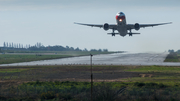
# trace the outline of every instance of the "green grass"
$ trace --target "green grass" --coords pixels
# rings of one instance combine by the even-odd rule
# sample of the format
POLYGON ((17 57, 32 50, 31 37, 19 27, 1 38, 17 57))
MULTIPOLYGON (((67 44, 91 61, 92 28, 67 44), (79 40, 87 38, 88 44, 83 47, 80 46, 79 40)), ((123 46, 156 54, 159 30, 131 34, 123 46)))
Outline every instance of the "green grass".
POLYGON ((0 69, 0 73, 16 73, 26 71, 32 69, 34 68, 28 68, 30 69, 26 68, 22 68, 16 69, 17 68, 13 68, 9 69, 0 69))
MULTIPOLYGON (((6 98, 8 98, 8 96, 14 97, 17 100, 25 98, 26 99, 30 99, 30 98, 35 100, 39 99, 44 100, 52 99, 56 100, 61 99, 66 99, 76 101, 82 100, 85 101, 89 101, 90 99, 91 83, 89 82, 68 82, 70 81, 61 82, 57 81, 53 82, 46 82, 34 81, 36 82, 31 82, 20 84, 21 85, 11 87, 7 89, 1 89, 0 93, 6 98), (3 92, 4 94, 1 93, 3 92), (7 94, 9 95, 6 95, 7 94)), ((122 87, 129 86, 127 85, 132 85, 135 83, 129 83, 111 82, 94 82, 93 85, 93 91, 94 89, 93 95, 98 97, 101 93, 102 92, 112 94, 116 96, 117 98, 116 92, 122 87)), ((99 99, 95 97, 94 97, 94 99, 99 99)), ((107 95, 102 94, 105 96, 107 95)), ((2 97, 1 95, 0 99, 2 97)), ((9 99, 11 99, 10 97, 9 99)))
POLYGON ((114 53, 112 52, 82 52, 76 51, 78 52, 74 51, 61 51, 63 52, 47 53, 43 53, 39 52, 38 54, 36 53, 37 54, 33 53, 29 54, 28 53, 20 54, 16 53, 18 54, 1 54, 0 57, 0 64, 7 64, 12 63, 25 62, 34 61, 43 60, 54 59, 65 58, 69 57, 82 56, 89 55, 90 53, 94 55, 97 54, 105 54, 114 53))
POLYGON ((65 55, 44 55, 40 56, 32 55, 12 55, 6 54, 4 55, 0 55, 0 64, 6 64, 13 63, 24 62, 35 61, 40 60, 53 59, 62 58, 69 57, 71 56, 65 55))
POLYGON ((121 80, 132 82, 142 82, 147 83, 151 82, 158 83, 162 83, 168 85, 174 85, 178 83, 180 84, 180 77, 174 77, 176 76, 172 77, 165 76, 163 77, 150 77, 152 78, 146 77, 136 77, 124 79, 121 80))
MULTIPOLYGON (((54 100, 56 101, 61 100, 80 101, 78 100, 86 101, 90 101, 90 95, 91 87, 90 82, 74 81, 71 79, 71 81, 60 81, 64 75, 64 78, 79 78, 82 76, 88 76, 88 80, 90 77, 90 66, 66 65, 60 66, 56 65, 54 66, 33 66, 11 67, 4 67, 0 69, 0 79, 5 79, 0 84, 1 94, 0 99, 3 97, 7 99, 15 98, 15 100, 40 100, 54 100), (8 83, 3 85, 3 82, 9 82, 12 79, 11 85, 10 87, 8 83), (12 82, 19 82, 14 84, 12 82), (34 80, 32 83, 32 79, 34 80)), ((93 95, 95 101, 99 101, 99 99, 108 99, 108 96, 104 97, 100 95, 108 95, 115 100, 110 101, 116 101, 125 100, 132 101, 130 100, 138 101, 151 100, 149 101, 162 100, 160 101, 169 100, 180 100, 180 67, 172 66, 115 66, 111 65, 107 66, 93 66, 94 79, 103 74, 105 78, 110 79, 115 79, 109 77, 111 76, 117 78, 121 77, 116 74, 122 74, 127 75, 126 77, 117 82, 93 82, 94 87, 94 91, 93 95), (115 91, 116 92, 123 87, 126 87, 126 90, 118 95, 119 96, 115 95, 115 91), (130 73, 135 76, 130 77, 126 74, 130 73), (116 73, 111 74, 113 70, 116 73), (142 77, 141 74, 147 76, 142 77), (97 72, 100 75, 96 76, 97 72), (150 78, 149 75, 153 75, 150 78)))
POLYGON ((158 72, 169 73, 173 73, 171 72, 175 73, 179 73, 180 71, 180 67, 176 67, 170 66, 166 67, 168 66, 140 66, 138 67, 132 68, 132 67, 126 70, 126 71, 137 72, 142 72, 146 73, 153 72, 158 72))
MULTIPOLYGON (((105 99, 108 101, 131 100, 136 100, 140 101, 149 100, 169 100, 173 99, 175 100, 179 100, 180 90, 180 84, 168 85, 161 83, 145 82, 147 83, 137 82, 94 82, 93 91, 93 101, 97 101, 105 99), (126 87, 125 91, 120 93, 121 94, 117 94, 117 91, 123 87, 126 87)), ((52 100, 57 101, 61 99, 61 100, 80 101, 78 100, 86 101, 90 101, 91 87, 91 83, 89 82, 68 82, 70 81, 61 82, 57 81, 53 82, 43 82, 38 81, 34 82, 30 82, 21 84, 16 87, 12 87, 7 89, 3 89, 0 91, 5 93, 3 94, 1 93, 3 96, 0 97, 0 99, 4 98, 7 100, 14 98, 14 101, 23 100, 47 100, 45 101, 52 100), (7 97, 10 96, 12 97, 7 97)))
POLYGON ((121 80, 132 82, 147 82, 162 83, 168 85, 175 85, 176 83, 180 83, 180 67, 176 66, 139 66, 135 67, 130 67, 124 71, 133 72, 137 72, 139 73, 139 77, 135 77, 123 79, 121 80), (143 74, 144 76, 144 77, 142 76, 143 74))

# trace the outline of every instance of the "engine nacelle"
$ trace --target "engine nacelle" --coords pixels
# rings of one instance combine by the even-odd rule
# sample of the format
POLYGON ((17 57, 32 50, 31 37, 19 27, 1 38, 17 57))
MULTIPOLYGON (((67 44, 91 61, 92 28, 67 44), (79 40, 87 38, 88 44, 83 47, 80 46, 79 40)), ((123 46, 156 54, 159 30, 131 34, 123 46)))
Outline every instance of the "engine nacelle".
POLYGON ((103 25, 103 29, 107 31, 108 29, 109 31, 109 25, 110 24, 106 23, 103 25))
POLYGON ((135 23, 134 28, 136 29, 134 30, 139 30, 140 28, 140 27, 139 23, 135 23))

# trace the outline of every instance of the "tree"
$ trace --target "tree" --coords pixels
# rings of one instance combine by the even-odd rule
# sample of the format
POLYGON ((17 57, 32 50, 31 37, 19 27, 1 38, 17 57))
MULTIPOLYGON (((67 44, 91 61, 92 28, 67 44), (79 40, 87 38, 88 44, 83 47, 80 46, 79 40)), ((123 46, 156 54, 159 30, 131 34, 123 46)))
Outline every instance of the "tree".
POLYGON ((66 46, 66 49, 69 50, 70 49, 69 46, 66 46))
POLYGON ((82 51, 88 51, 86 48, 82 51))
POLYGON ((13 41, 12 43, 12 47, 15 47, 13 45, 13 41))
POLYGON ((173 48, 172 50, 168 50, 169 53, 174 53, 174 52, 173 48))
POLYGON ((96 49, 92 49, 89 51, 98 51, 96 49))
POLYGON ((76 51, 81 51, 78 46, 75 50, 76 51))
POLYGON ((19 44, 16 44, 16 48, 19 48, 18 45, 19 44))
POLYGON ((9 43, 9 47, 11 47, 11 43, 9 43))
POLYGON ((39 41, 39 49, 42 45, 39 41))
POLYGON ((19 48, 21 48, 20 42, 19 44, 19 48))
POLYGON ((16 48, 16 44, 13 44, 13 47, 16 48))
POLYGON ((39 48, 39 43, 37 41, 36 47, 39 48))
POLYGON ((100 49, 97 51, 102 52, 102 50, 100 49))
POLYGON ((177 53, 180 53, 180 50, 177 50, 177 53))
POLYGON ((108 49, 103 49, 103 52, 108 52, 108 49))
POLYGON ((4 41, 4 47, 6 47, 6 43, 4 41))
POLYGON ((8 41, 6 44, 6 47, 8 47, 8 41))

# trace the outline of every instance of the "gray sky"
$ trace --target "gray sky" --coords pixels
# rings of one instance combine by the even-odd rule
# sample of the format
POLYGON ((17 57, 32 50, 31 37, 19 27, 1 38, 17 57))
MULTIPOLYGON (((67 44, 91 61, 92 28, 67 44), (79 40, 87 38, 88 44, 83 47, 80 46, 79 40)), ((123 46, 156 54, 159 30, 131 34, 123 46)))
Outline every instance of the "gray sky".
POLYGON ((119 51, 148 52, 163 52, 172 49, 176 50, 180 49, 179 41, 180 35, 179 31, 180 19, 180 0, 0 0, 0 45, 3 46, 3 42, 9 42, 34 45, 38 42, 42 42, 44 46, 53 45, 57 45, 77 47, 81 49, 85 48, 90 49, 94 48, 97 49, 107 49, 113 51, 119 51), (116 13, 121 12, 121 11, 125 13, 127 23, 131 24, 138 23, 143 24, 147 24, 169 22, 173 22, 173 24, 154 27, 143 28, 138 31, 132 30, 132 32, 140 32, 140 35, 135 35, 132 37, 127 36, 123 37, 116 35, 116 37, 112 37, 111 35, 107 35, 108 32, 112 32, 111 30, 105 31, 99 28, 92 28, 87 26, 83 26, 72 24, 75 22, 87 23, 92 24, 105 24, 103 23, 115 24, 116 22, 115 17, 116 13))

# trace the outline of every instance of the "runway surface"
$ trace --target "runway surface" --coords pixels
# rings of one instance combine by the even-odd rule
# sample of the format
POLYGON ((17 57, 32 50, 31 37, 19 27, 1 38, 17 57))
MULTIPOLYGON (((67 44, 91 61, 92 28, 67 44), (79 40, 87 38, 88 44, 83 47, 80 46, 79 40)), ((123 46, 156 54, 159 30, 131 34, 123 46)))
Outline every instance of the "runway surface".
MULTIPOLYGON (((100 65, 157 65, 174 66, 180 66, 180 63, 177 63, 163 62, 166 57, 168 53, 166 52, 162 53, 118 53, 112 54, 94 55, 92 58, 92 60, 93 64, 100 65)), ((57 65, 74 64, 80 64, 78 65, 86 64, 90 64, 90 56, 80 56, 82 57, 77 57, 67 58, 59 59, 47 60, 39 61, 25 62, 21 63, 5 64, 0 65, 1 66, 15 66, 38 65, 57 65)))

